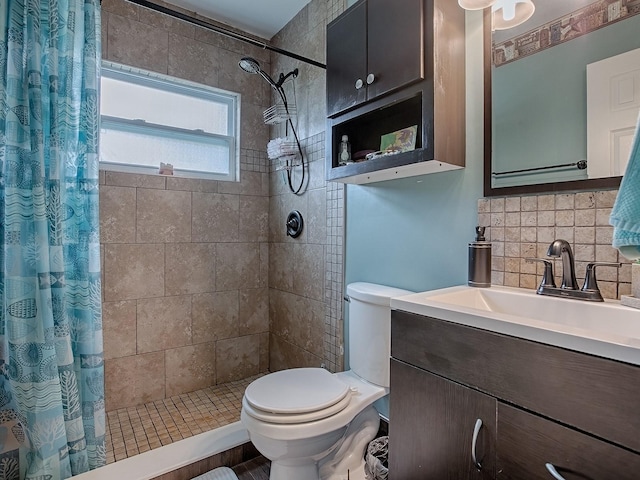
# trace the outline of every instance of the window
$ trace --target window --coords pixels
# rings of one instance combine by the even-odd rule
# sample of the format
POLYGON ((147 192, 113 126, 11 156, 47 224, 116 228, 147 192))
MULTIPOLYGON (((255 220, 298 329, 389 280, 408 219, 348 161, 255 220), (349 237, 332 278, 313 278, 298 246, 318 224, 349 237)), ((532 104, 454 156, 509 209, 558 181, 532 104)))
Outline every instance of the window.
POLYGON ((103 169, 137 173, 158 173, 161 163, 174 165, 174 175, 232 181, 238 180, 239 158, 239 116, 240 94, 233 93, 158 74, 103 61, 101 84, 101 113, 100 164, 103 169))

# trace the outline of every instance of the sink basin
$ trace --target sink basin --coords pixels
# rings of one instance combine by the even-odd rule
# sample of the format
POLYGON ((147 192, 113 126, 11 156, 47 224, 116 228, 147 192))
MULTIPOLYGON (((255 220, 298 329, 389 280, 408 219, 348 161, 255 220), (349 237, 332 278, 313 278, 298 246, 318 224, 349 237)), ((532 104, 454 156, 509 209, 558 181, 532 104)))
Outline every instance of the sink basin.
POLYGON ((457 323, 595 355, 640 365, 640 311, 620 304, 617 300, 600 303, 537 295, 533 290, 495 286, 488 288, 477 288, 465 286, 458 286, 397 297, 391 300, 391 308, 429 316, 457 323))

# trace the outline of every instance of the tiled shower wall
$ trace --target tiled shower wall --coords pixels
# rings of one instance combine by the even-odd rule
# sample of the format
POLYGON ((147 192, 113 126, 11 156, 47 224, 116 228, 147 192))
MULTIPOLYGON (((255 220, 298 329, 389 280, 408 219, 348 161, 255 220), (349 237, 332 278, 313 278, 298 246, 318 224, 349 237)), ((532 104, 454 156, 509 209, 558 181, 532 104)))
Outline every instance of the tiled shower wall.
MULTIPOLYGON (((120 0, 102 0, 103 59, 242 93, 241 184, 106 172, 101 172, 101 220, 103 252, 104 328, 107 408, 111 410, 154 400, 266 371, 292 367, 325 365, 334 372, 343 368, 342 344, 343 294, 342 274, 344 218, 343 186, 324 181, 325 71, 222 36, 120 0), (272 103, 270 87, 258 76, 241 72, 236 62, 243 56, 254 56, 273 77, 299 67, 300 74, 294 83, 298 114, 295 120, 309 166, 303 195, 295 196, 284 187, 282 176, 266 159, 265 147, 270 137, 283 136, 275 128, 271 133, 262 121, 262 111, 272 103), (291 208, 303 212, 306 230, 296 241, 284 235, 284 221, 291 208)), ((312 0, 271 43, 324 62, 325 24, 346 9, 345 0, 312 0)))
MULTIPOLYGON (((301 366, 324 366, 333 372, 343 370, 342 340, 343 336, 343 283, 344 185, 326 182, 324 169, 326 113, 325 73, 323 69, 280 55, 272 55, 271 59, 273 76, 299 68, 299 74, 293 85, 287 85, 287 96, 296 103, 298 114, 295 121, 308 165, 306 172, 304 194, 296 196, 286 186, 284 174, 272 165, 270 177, 271 198, 269 240, 270 244, 269 287, 271 331, 270 340, 270 370, 301 366), (290 210, 300 210, 305 221, 305 227, 301 236, 295 239, 285 235, 285 219, 290 210)), ((325 62, 325 26, 346 8, 345 0, 313 0, 271 41, 274 45, 297 53, 320 62, 325 62)), ((271 129, 271 138, 287 135, 282 125, 271 129)), ((300 182, 299 170, 293 176, 294 187, 300 182)))
POLYGON ((106 404, 108 410, 139 404, 250 376, 268 369, 269 318, 268 255, 269 176, 265 150, 269 132, 262 120, 262 112, 269 103, 269 86, 257 75, 248 75, 237 67, 241 56, 254 56, 268 72, 270 57, 264 50, 241 43, 121 0, 102 0, 103 59, 242 93, 241 160, 240 183, 221 182, 147 175, 101 172, 101 239, 103 246, 104 340, 106 379, 106 404))
MULTIPOLYGON (((540 282, 543 270, 542 263, 526 263, 525 258, 545 258, 550 243, 556 239, 566 239, 571 245, 574 253, 577 279, 580 283, 584 280, 586 264, 594 261, 623 263, 621 268, 609 267, 597 267, 598 286, 605 298, 615 299, 623 295, 630 295, 631 265, 612 245, 613 228, 609 223, 609 218, 618 190, 603 190, 573 193, 487 198, 478 200, 478 225, 489 226, 487 240, 492 242, 492 284, 535 289, 540 282)), ((562 266, 560 260, 555 260, 554 265, 557 286, 561 284, 562 266)))

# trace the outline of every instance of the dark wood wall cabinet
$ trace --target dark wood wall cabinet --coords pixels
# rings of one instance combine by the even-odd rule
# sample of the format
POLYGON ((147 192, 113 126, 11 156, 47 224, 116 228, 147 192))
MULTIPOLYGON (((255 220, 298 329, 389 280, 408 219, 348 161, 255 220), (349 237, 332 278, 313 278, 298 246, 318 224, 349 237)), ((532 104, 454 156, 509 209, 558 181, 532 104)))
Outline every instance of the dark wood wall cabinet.
POLYGON ((630 480, 640 478, 640 367, 406 312, 394 311, 392 315, 392 362, 391 371, 389 480, 467 479, 560 480, 630 480))
POLYGON ((327 26, 327 180, 349 183, 366 183, 463 167, 465 162, 465 12, 452 0, 360 0, 327 26), (344 134, 350 139, 352 154, 366 150, 377 151, 381 148, 381 136, 416 125, 417 129, 415 150, 342 165, 339 159, 339 144, 344 134))

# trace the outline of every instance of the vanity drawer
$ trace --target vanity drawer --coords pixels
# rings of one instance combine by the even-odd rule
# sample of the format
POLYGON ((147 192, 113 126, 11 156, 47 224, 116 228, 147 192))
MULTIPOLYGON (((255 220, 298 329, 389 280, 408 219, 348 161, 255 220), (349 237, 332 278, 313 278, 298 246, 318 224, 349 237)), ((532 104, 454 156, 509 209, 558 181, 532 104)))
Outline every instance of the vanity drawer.
POLYGON ((640 452, 640 367, 462 325, 402 311, 392 311, 392 357, 492 395, 498 398, 634 450, 640 452))
POLYGON ((497 418, 497 479, 530 480, 550 480, 554 478, 545 465, 550 462, 560 475, 567 480, 576 479, 611 480, 637 480, 640 474, 640 455, 625 450, 558 424, 499 402, 497 418))

